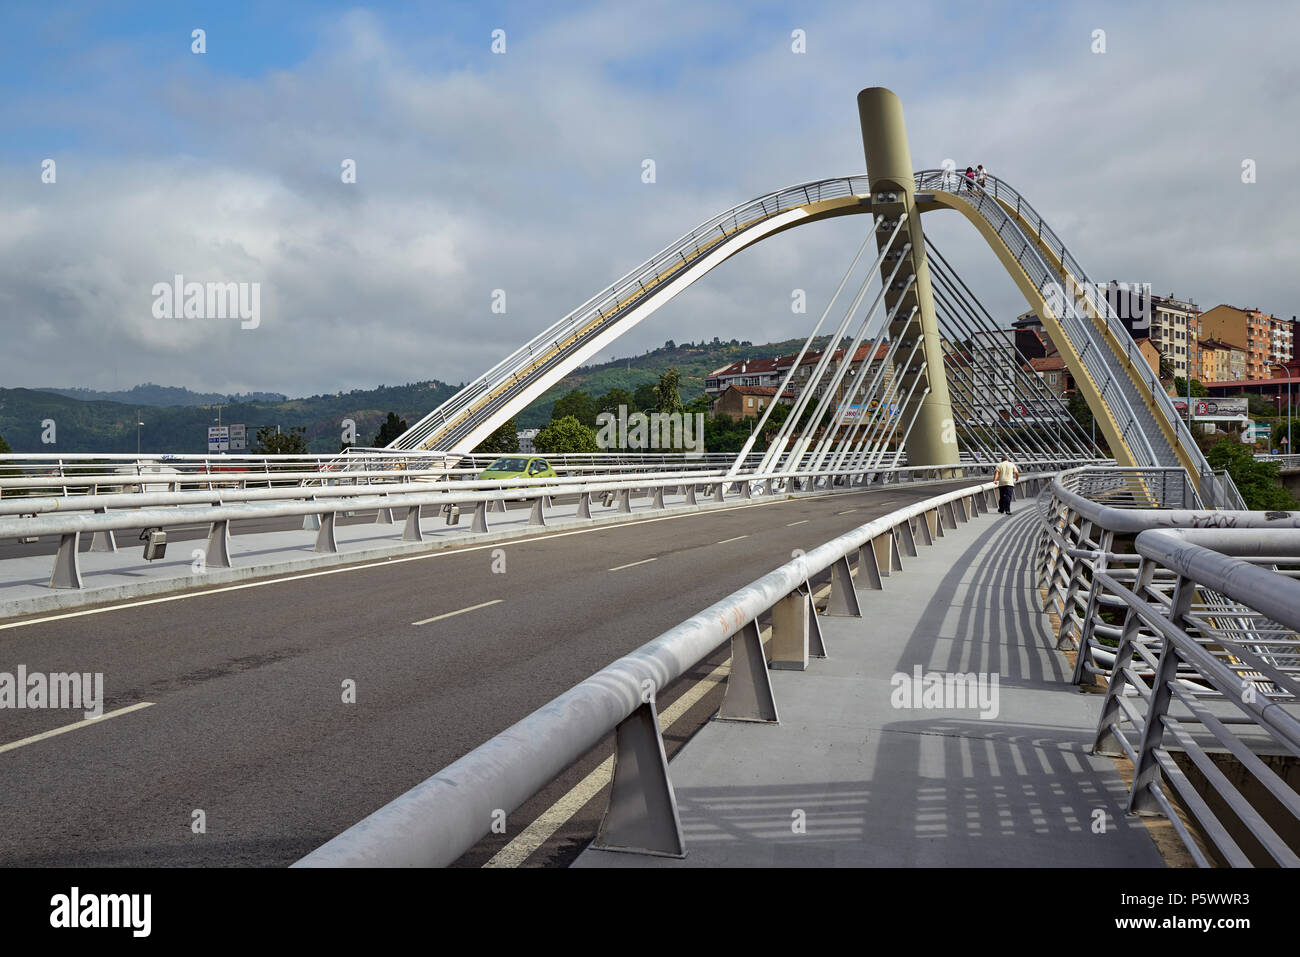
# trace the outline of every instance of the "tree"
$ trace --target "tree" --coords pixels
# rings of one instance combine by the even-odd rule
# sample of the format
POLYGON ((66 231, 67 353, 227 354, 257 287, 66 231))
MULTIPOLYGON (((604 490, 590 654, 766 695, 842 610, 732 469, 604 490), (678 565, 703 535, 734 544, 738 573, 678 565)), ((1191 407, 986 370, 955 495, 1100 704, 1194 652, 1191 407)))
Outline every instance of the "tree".
POLYGON ((634 394, 635 411, 649 412, 657 410, 658 404, 656 385, 652 383, 646 383, 637 387, 634 394))
POLYGON ((1272 446, 1282 447, 1286 452, 1290 453, 1289 442, 1295 442, 1300 446, 1300 420, 1283 418, 1276 421, 1272 433, 1272 446), (1283 447, 1282 440, 1288 437, 1288 423, 1291 423, 1288 446, 1283 447))
POLYGON ((671 368, 660 376, 658 384, 654 387, 656 410, 661 413, 675 413, 683 411, 683 405, 679 391, 680 375, 676 368, 671 368))
POLYGON ((12 450, 8 443, 4 440, 3 436, 0 436, 0 454, 10 453, 12 450))
POLYGON ((590 394, 577 388, 573 390, 556 400, 552 412, 552 423, 567 417, 573 417, 582 425, 592 429, 595 425, 596 409, 596 402, 590 394))
POLYGON ((1162 352, 1159 353, 1158 372, 1158 378, 1164 382, 1174 377, 1174 366, 1172 360, 1162 352))
POLYGON ((1235 398, 1246 398, 1250 415, 1257 418, 1272 418, 1277 416, 1278 410, 1274 403, 1260 395, 1252 393, 1248 394, 1242 392, 1235 398))
POLYGON ((636 410, 635 396, 626 389, 616 387, 611 389, 597 400, 597 413, 608 413, 618 417, 620 405, 631 412, 636 410))
POLYGON ((305 427, 297 426, 285 431, 277 431, 270 427, 261 427, 257 433, 253 454, 265 455, 296 454, 305 454, 307 450, 306 431, 305 427))
POLYGON ((408 429, 407 422, 403 419, 399 419, 396 413, 389 411, 385 422, 381 424, 379 431, 372 441, 371 446, 377 448, 383 448, 396 439, 408 429))
POLYGON ((1206 457, 1212 469, 1227 469, 1250 510, 1292 510, 1297 504, 1288 491, 1281 486, 1278 463, 1256 460, 1247 446, 1230 437, 1220 441, 1210 449, 1206 457))
POLYGON ((538 433, 534 440, 534 447, 539 452, 547 454, 556 454, 590 452, 600 452, 595 433, 572 416, 566 416, 557 420, 553 419, 549 426, 538 433))
MULTIPOLYGON (((1193 398, 1203 398, 1208 397, 1209 393, 1207 388, 1198 379, 1191 379, 1191 394, 1193 398)), ((1176 394, 1181 397, 1186 397, 1188 394, 1188 384, 1186 379, 1181 377, 1175 377, 1174 384, 1176 394)))
POLYGON ((474 451, 478 453, 491 454, 517 453, 520 451, 517 431, 514 419, 511 418, 482 441, 474 451))

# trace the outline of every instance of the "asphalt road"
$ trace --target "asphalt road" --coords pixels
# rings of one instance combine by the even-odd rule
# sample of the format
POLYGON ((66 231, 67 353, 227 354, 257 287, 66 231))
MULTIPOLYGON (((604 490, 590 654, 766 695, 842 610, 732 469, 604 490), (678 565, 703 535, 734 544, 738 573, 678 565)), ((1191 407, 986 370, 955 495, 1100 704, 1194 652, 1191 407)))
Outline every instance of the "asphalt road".
MULTIPOLYGON (((764 504, 470 547, 120 605, 0 624, 0 672, 103 672, 105 712, 150 702, 146 707, 16 747, 14 743, 82 720, 80 710, 0 710, 0 864, 11 866, 285 866, 297 859, 595 671, 789 558, 792 548, 810 548, 906 503, 971 483, 964 482, 764 504), (355 686, 355 703, 343 701, 348 683, 355 686)), ((506 834, 485 839, 461 860, 462 866, 481 866, 610 754, 605 741, 510 818, 506 834)), ((552 838, 515 864, 556 867, 572 860, 594 833, 604 803, 598 790, 552 838)), ((701 698, 665 735, 670 755, 717 710, 721 685, 701 698)), ((725 648, 659 697, 661 714, 726 655, 725 648)))

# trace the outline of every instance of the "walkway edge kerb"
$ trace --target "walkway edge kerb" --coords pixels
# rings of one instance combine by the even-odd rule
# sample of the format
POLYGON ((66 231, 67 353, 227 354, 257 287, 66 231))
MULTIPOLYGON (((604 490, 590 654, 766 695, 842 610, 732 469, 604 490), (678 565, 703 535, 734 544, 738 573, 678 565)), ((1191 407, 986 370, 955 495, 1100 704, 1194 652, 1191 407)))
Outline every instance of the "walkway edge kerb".
MULTIPOLYGON (((513 812, 618 726, 644 703, 643 690, 648 685, 657 694, 781 599, 802 587, 810 578, 882 534, 940 505, 996 488, 990 481, 914 503, 859 527, 796 558, 681 623, 578 684, 298 861, 293 867, 449 866, 489 831, 496 814, 513 812)), ((1027 482, 1044 476, 1025 476, 1027 482)))

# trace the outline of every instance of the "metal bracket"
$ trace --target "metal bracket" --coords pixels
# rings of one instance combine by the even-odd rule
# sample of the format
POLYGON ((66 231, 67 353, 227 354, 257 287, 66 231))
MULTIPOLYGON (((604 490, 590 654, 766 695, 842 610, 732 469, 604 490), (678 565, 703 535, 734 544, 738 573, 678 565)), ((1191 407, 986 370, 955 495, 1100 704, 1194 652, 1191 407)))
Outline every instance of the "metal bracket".
POLYGON ((336 553, 338 549, 335 534, 335 528, 336 512, 319 513, 320 526, 314 548, 315 553, 336 553))
POLYGON ((725 720, 779 723, 778 715, 763 647, 757 624, 752 621, 731 637, 731 666, 718 719, 725 720))
POLYGON ((861 617, 861 610, 856 594, 847 557, 843 556, 832 565, 832 585, 826 613, 828 616, 861 617))
POLYGON ((382 507, 377 510, 375 524, 380 525, 390 525, 394 524, 394 519, 391 507, 382 507))
POLYGON ((530 516, 528 523, 529 526, 546 526, 546 521, 544 511, 544 496, 539 496, 533 500, 530 516))
POLYGON ((489 531, 489 526, 487 517, 488 503, 484 501, 476 503, 473 521, 471 529, 472 533, 485 533, 489 531))
POLYGON ((616 726, 614 767, 608 803, 592 847, 603 850, 681 858, 685 856, 685 846, 676 802, 668 770, 655 704, 653 700, 643 704, 616 726))
POLYGON ((408 542, 419 542, 424 541, 420 524, 420 505, 408 506, 402 540, 408 542))
POLYGON ((60 543, 50 578, 49 588, 82 588, 82 583, 78 555, 80 532, 65 533, 60 536, 60 543))
POLYGON ((230 538, 229 521, 219 521, 211 524, 208 536, 204 561, 205 566, 210 567, 231 568, 232 564, 229 551, 230 538))

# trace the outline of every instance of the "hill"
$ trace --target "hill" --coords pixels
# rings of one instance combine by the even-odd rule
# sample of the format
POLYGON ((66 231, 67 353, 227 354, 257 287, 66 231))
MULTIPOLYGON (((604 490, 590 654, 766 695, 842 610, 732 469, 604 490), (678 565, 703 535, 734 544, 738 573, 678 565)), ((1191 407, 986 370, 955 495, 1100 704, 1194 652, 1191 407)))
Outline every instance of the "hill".
MULTIPOLYGON (((140 420, 136 419, 137 405, 103 400, 83 400, 36 389, 0 389, 0 433, 15 452, 136 452, 136 421, 145 422, 140 431, 141 447, 144 452, 206 453, 207 428, 217 422, 216 405, 140 407, 140 420), (47 445, 41 442, 45 420, 54 420, 56 443, 47 445)), ((358 444, 369 444, 390 410, 412 424, 455 392, 457 387, 434 381, 277 401, 223 402, 220 413, 222 424, 242 423, 248 427, 250 444, 259 426, 305 427, 309 451, 322 453, 338 451, 345 417, 355 420, 358 444)))
MULTIPOLYGON (((369 445, 390 410, 411 425, 457 391, 457 387, 435 380, 404 385, 288 399, 276 393, 252 393, 244 397, 196 392, 182 388, 146 384, 111 393, 76 388, 0 389, 0 432, 15 452, 136 452, 136 421, 145 422, 140 431, 141 450, 146 452, 205 453, 208 427, 216 424, 219 403, 222 424, 246 424, 251 444, 259 426, 305 427, 309 452, 326 453, 338 450, 345 418, 355 420, 358 444, 369 445), (56 443, 44 445, 41 441, 47 420, 54 420, 56 443)), ((577 387, 599 397, 614 387, 634 391, 675 366, 681 375, 681 396, 687 403, 703 392, 706 375, 715 369, 743 359, 762 358, 797 352, 803 340, 761 344, 715 339, 698 343, 667 343, 641 355, 583 367, 573 372, 515 417, 518 429, 546 426, 556 398, 577 387)), ((825 336, 816 345, 824 348, 825 336)))
MULTIPOLYGON (((545 393, 515 418, 519 429, 544 427, 550 420, 551 411, 557 398, 576 388, 598 396, 616 387, 632 392, 640 385, 656 382, 661 374, 675 367, 681 375, 680 392, 685 403, 703 393, 705 379, 710 372, 736 361, 796 353, 805 340, 797 339, 756 345, 747 341, 730 340, 725 342, 715 338, 708 342, 678 344, 670 340, 662 346, 638 356, 583 367, 576 370, 545 393)), ((815 348, 823 348, 830 337, 817 337, 815 348)))
POLYGON ((214 393, 195 393, 184 387, 162 386, 151 383, 145 383, 124 391, 107 392, 83 388, 40 387, 36 391, 49 392, 71 398, 90 401, 97 400, 122 403, 131 405, 164 407, 171 406, 204 406, 240 402, 281 402, 287 399, 285 394, 260 392, 227 395, 214 393))

